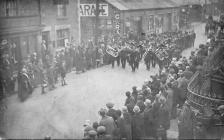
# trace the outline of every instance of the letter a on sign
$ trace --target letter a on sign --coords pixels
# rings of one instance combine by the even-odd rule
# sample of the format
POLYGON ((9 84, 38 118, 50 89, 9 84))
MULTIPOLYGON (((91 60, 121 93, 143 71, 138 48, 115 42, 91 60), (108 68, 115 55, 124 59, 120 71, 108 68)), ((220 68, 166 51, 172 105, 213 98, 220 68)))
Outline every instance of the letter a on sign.
MULTIPOLYGON (((95 12, 94 12, 96 9, 96 4, 80 4, 80 16, 95 16, 95 12)), ((103 3, 99 4, 99 7, 100 11, 99 16, 108 16, 108 4, 104 4, 103 3)))

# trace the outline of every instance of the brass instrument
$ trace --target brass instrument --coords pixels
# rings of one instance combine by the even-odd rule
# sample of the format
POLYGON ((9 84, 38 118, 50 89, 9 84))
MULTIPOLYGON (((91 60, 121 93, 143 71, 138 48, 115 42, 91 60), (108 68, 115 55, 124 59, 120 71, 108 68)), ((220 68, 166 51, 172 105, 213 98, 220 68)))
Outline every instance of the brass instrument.
POLYGON ((147 48, 145 52, 142 57, 143 61, 144 60, 148 53, 150 49, 151 48, 147 48))
POLYGON ((119 53, 120 52, 116 50, 110 46, 108 46, 106 50, 107 53, 114 57, 118 57, 119 53))

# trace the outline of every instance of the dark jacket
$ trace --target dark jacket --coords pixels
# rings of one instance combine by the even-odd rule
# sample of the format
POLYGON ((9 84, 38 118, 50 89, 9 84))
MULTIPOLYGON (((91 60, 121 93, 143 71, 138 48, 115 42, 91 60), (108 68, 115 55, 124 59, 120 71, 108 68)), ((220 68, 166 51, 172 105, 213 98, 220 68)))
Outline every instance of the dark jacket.
POLYGON ((166 105, 161 105, 158 112, 158 125, 163 127, 164 128, 166 129, 164 130, 168 130, 170 128, 170 124, 169 113, 166 105))
POLYGON ((147 136, 153 136, 153 135, 156 131, 155 132, 155 127, 153 122, 154 120, 153 116, 153 112, 152 107, 146 107, 143 113, 144 115, 144 120, 145 134, 147 136))
POLYGON ((115 121, 117 119, 116 110, 112 108, 110 108, 106 114, 106 115, 112 117, 115 121))
POLYGON ((140 139, 138 138, 144 137, 144 118, 142 113, 136 113, 133 115, 132 124, 132 135, 133 139, 140 139))

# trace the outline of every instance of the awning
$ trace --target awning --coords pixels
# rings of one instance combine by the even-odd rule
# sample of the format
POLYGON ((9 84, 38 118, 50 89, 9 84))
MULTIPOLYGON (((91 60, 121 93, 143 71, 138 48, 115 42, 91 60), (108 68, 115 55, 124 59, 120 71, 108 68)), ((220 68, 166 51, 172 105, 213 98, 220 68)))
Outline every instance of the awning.
POLYGON ((179 6, 174 2, 171 0, 106 0, 107 2, 116 8, 120 10, 133 10, 150 9, 148 10, 153 9, 159 9, 174 8, 179 6))

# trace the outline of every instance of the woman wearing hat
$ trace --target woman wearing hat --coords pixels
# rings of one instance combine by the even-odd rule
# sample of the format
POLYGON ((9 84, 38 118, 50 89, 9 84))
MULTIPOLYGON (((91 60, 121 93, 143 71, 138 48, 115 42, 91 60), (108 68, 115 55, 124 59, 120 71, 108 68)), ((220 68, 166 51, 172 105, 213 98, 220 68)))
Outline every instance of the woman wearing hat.
POLYGON ((139 106, 136 105, 133 110, 134 114, 132 120, 132 138, 134 139, 138 139, 144 137, 144 131, 145 133, 144 128, 144 118, 142 113, 140 113, 140 109, 139 106))
POLYGON ((143 113, 144 115, 145 135, 148 137, 155 137, 154 135, 156 131, 155 131, 153 115, 152 105, 151 100, 147 99, 146 99, 144 103, 144 104, 146 107, 143 113))
POLYGON ((124 136, 123 134, 122 138, 126 138, 127 140, 131 139, 130 140, 132 139, 132 130, 131 126, 132 122, 132 117, 130 113, 128 111, 127 107, 125 106, 123 107, 122 108, 122 116, 124 128, 124 136))

